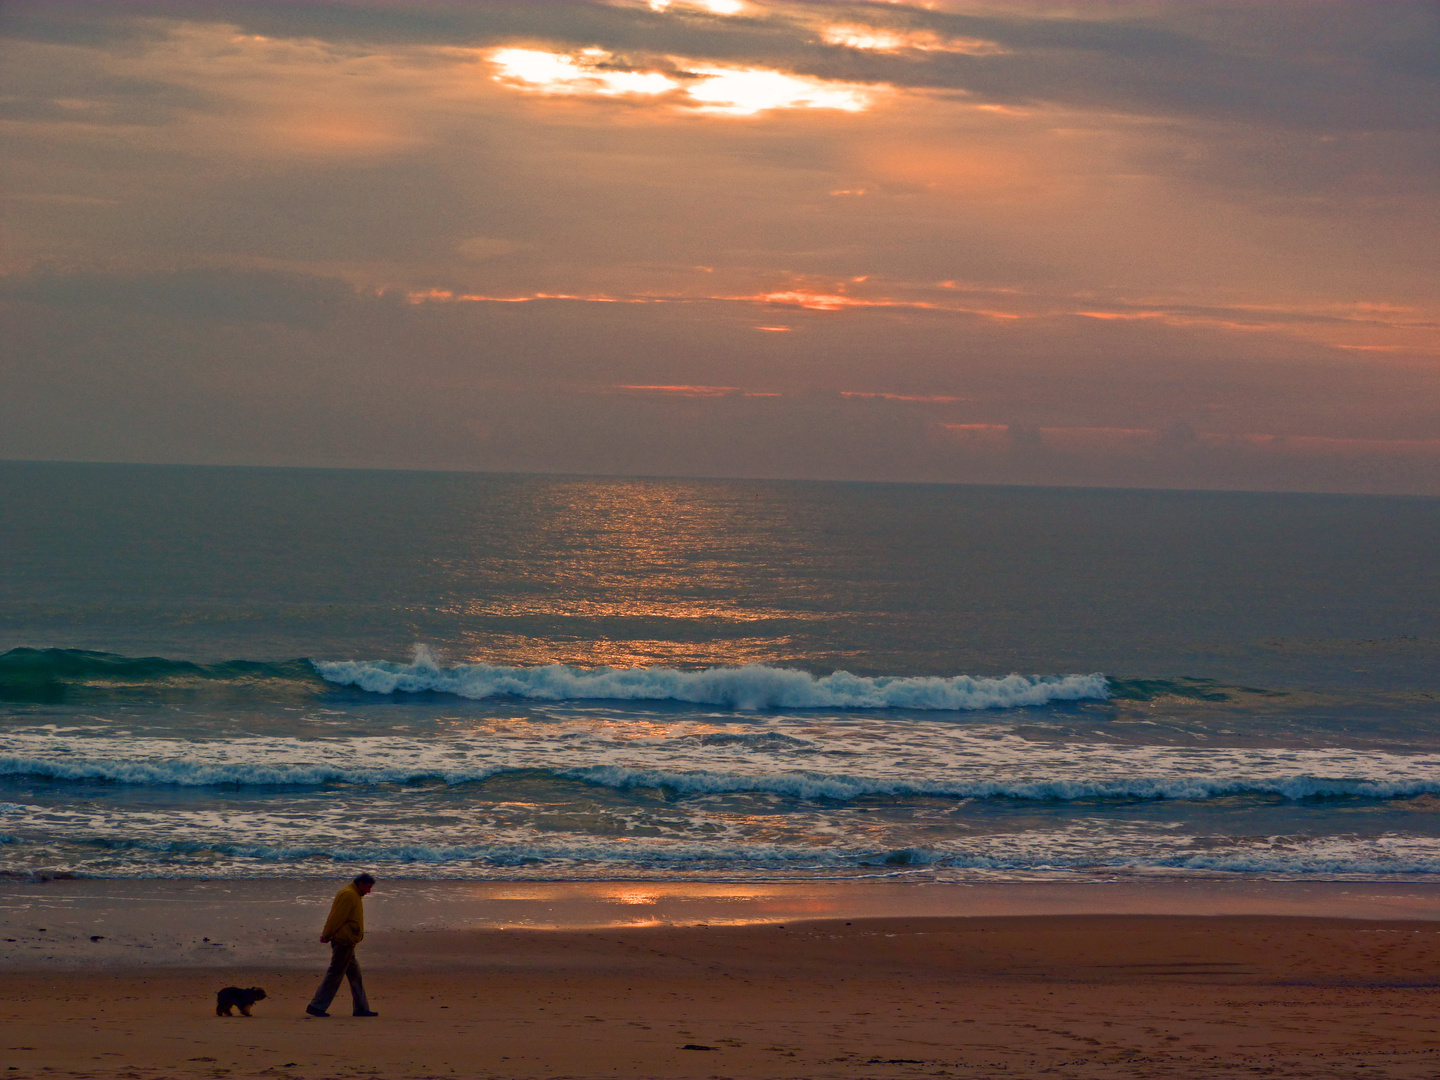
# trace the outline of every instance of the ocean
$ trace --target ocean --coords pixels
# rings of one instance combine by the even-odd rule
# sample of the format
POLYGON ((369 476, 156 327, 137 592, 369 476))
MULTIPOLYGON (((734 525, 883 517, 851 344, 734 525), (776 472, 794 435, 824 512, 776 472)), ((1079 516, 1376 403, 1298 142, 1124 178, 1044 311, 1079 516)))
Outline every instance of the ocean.
POLYGON ((0 462, 0 873, 16 879, 345 877, 365 868, 390 879, 518 881, 1103 881, 1168 878, 1436 881, 1440 858, 1440 500, 1420 498, 0 462))

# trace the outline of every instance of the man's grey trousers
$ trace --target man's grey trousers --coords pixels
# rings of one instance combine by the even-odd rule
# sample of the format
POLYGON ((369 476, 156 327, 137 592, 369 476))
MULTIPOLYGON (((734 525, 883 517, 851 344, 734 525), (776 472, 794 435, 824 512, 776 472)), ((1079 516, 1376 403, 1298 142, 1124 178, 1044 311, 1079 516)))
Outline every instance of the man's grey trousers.
POLYGON ((313 1010, 326 1011, 338 991, 342 978, 348 979, 352 995, 354 1013, 368 1012, 369 1008, 362 981, 361 969, 355 957, 355 945, 331 941, 332 960, 310 1005, 313 1010))

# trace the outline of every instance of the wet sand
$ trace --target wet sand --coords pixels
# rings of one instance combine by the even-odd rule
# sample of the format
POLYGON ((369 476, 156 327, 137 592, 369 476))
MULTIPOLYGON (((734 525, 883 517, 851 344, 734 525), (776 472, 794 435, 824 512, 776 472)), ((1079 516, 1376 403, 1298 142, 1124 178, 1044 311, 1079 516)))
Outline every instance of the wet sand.
MULTIPOLYGON (((731 920, 729 925, 598 924, 562 930, 462 925, 454 895, 432 925, 408 926, 390 918, 406 909, 397 884, 389 908, 375 903, 361 957, 376 1019, 353 1019, 344 988, 327 1020, 303 1017, 327 950, 297 932, 260 960, 185 943, 202 900, 174 904, 176 883, 53 883, 0 889, 5 969, 0 971, 0 1075, 20 1077, 666 1077, 1434 1077, 1440 1074, 1440 924, 1430 916, 1376 919, 1278 914, 1115 914, 929 915, 731 920), (230 984, 266 987, 252 1019, 215 1017, 214 991, 230 984), (156 902, 105 909, 96 896, 121 885, 156 902), (81 936, 73 925, 99 912, 110 933, 81 936)), ((238 883, 287 902, 273 909, 232 902, 233 931, 310 917, 322 883, 238 883)), ((1337 891, 1251 897, 1252 906, 1376 903, 1375 890, 1337 891)), ((1419 887, 1378 896, 1379 905, 1428 909, 1435 890, 1419 887)), ((620 893, 610 886, 616 907, 643 908, 666 887, 620 893)), ((438 903, 417 891, 409 894, 412 915, 438 903)), ((746 904, 707 900, 736 916, 746 904)))

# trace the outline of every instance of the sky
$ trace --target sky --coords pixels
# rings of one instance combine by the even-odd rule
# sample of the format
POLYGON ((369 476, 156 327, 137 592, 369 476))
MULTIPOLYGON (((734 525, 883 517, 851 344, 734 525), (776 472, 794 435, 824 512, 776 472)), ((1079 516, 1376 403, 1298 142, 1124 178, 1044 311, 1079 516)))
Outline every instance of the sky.
POLYGON ((526 2, 7 0, 0 4, 0 377, 0 458, 1394 493, 1440 494, 1440 4, 1418 0, 775 2, 768 0, 533 0, 526 2))

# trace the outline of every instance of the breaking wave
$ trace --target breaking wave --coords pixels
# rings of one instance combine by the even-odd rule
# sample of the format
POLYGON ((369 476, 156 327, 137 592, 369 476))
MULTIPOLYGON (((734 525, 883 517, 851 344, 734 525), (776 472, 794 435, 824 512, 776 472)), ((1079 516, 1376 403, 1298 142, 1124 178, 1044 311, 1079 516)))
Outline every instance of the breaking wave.
POLYGON ((226 660, 203 663, 157 656, 137 657, 80 649, 19 647, 0 654, 0 701, 55 704, 103 700, 184 700, 199 692, 241 691, 267 698, 313 697, 341 685, 381 694, 435 692, 477 699, 508 696, 552 701, 595 699, 680 702, 755 710, 771 708, 883 708, 952 711, 1013 708, 1076 700, 1148 701, 1169 698, 1197 701, 1227 701, 1237 695, 1285 696, 1277 691, 1231 686, 1199 678, 1141 679, 1088 674, 989 677, 857 676, 841 671, 824 676, 761 664, 690 671, 666 668, 588 669, 558 664, 525 668, 480 663, 443 665, 422 645, 409 665, 383 661, 293 659, 284 661, 226 660))
POLYGON ((667 668, 585 669, 560 664, 523 668, 475 663, 444 667, 422 646, 410 665, 381 661, 314 661, 315 670, 327 681, 381 694, 439 692, 474 699, 508 696, 552 701, 596 699, 644 701, 674 701, 749 710, 785 708, 901 709, 959 711, 1039 706, 1050 702, 1108 698, 1108 683, 1103 674, 1051 676, 953 677, 858 676, 842 671, 819 677, 803 671, 759 664, 688 671, 667 668))

